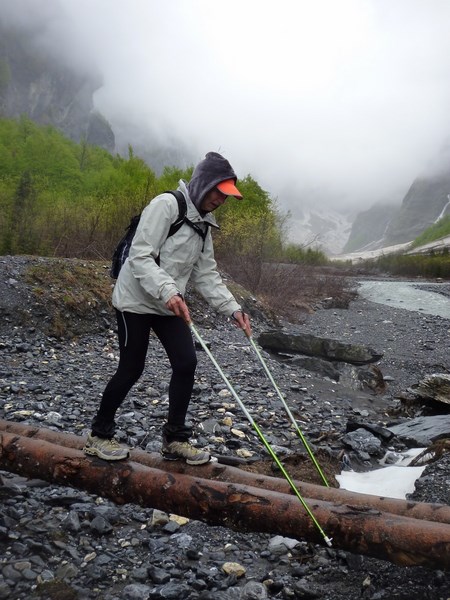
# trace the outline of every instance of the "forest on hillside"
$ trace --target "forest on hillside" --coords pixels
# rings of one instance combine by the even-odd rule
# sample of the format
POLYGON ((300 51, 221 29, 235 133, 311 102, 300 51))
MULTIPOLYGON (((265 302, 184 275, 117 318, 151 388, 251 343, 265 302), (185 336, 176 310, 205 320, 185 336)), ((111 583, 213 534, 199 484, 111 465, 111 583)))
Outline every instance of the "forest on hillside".
MULTIPOLYGON (((109 261, 132 216, 139 214, 149 201, 161 192, 177 188, 180 179, 189 180, 194 166, 183 169, 168 165, 158 174, 129 147, 128 156, 124 157, 83 141, 75 144, 52 126, 41 126, 24 116, 18 119, 0 119, 0 256, 21 254, 89 259, 109 261)), ((240 283, 255 293, 268 285, 278 288, 278 280, 286 287, 286 271, 275 272, 266 265, 285 263, 307 267, 328 264, 327 257, 319 250, 287 242, 286 227, 290 215, 280 211, 274 198, 249 174, 238 182, 245 199, 238 202, 231 200, 215 212, 221 230, 215 234, 215 250, 220 265, 240 283)), ((448 276, 449 256, 427 258, 404 257, 400 268, 428 275, 448 276)), ((309 276, 296 272, 296 287, 309 276)), ((370 266, 390 270, 386 257, 383 262, 370 266)), ((398 259, 394 270, 399 268, 398 259)))
MULTIPOLYGON (((167 165, 159 175, 129 148, 128 157, 123 157, 84 142, 76 143, 68 139, 51 126, 39 126, 25 116, 17 120, 0 118, 0 253, 108 259, 133 215, 138 214, 151 199, 165 190, 176 189, 179 179, 189 180, 193 166, 183 170, 167 165)), ((245 199, 239 202, 230 201, 215 213, 221 229, 215 243, 217 256, 225 256, 231 253, 239 256, 257 253, 267 259, 285 255, 295 259, 296 252, 311 262, 324 258, 319 253, 303 251, 285 243, 284 226, 287 215, 280 215, 276 201, 248 174, 238 183, 245 199)))

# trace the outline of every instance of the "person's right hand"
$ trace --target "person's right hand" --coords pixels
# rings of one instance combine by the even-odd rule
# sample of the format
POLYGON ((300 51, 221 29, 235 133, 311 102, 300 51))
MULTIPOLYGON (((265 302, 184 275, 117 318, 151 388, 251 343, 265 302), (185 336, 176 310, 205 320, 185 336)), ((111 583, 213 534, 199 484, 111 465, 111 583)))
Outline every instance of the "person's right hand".
POLYGON ((243 310, 238 310, 233 313, 232 317, 234 321, 235 326, 241 328, 249 338, 252 334, 252 331, 249 317, 243 310))
POLYGON ((191 321, 189 310, 181 294, 176 294, 169 299, 166 303, 166 307, 171 311, 177 316, 182 318, 188 323, 192 322, 191 321))

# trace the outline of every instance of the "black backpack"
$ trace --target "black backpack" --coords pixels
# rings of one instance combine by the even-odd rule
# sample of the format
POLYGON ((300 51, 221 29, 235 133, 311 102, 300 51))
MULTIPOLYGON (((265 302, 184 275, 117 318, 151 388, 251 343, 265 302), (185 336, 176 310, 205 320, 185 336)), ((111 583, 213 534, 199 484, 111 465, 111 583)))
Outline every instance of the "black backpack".
MULTIPOLYGON (((130 249, 141 215, 133 216, 126 230, 126 233, 119 242, 114 252, 110 271, 110 275, 113 279, 117 279, 119 273, 129 254, 130 249)), ((167 238, 175 234, 185 222, 189 225, 202 237, 204 243, 206 237, 208 228, 204 231, 200 226, 192 222, 186 217, 187 209, 186 201, 184 196, 179 190, 171 191, 165 192, 174 195, 178 203, 179 214, 175 222, 171 226, 167 238)), ((159 256, 157 261, 159 265, 159 256)))

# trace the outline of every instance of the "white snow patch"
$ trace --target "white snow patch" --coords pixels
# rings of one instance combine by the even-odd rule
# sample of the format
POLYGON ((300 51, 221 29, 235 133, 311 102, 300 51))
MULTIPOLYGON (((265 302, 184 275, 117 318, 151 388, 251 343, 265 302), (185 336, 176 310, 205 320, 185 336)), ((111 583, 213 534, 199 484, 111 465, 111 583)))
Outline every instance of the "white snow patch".
POLYGON ((421 475, 426 465, 413 467, 407 466, 413 458, 422 452, 423 448, 418 449, 412 449, 405 453, 399 456, 398 462, 394 465, 385 467, 369 472, 359 473, 352 471, 344 471, 339 475, 335 476, 341 488, 349 491, 378 496, 401 499, 405 499, 407 494, 414 492, 415 486, 415 482, 421 475))

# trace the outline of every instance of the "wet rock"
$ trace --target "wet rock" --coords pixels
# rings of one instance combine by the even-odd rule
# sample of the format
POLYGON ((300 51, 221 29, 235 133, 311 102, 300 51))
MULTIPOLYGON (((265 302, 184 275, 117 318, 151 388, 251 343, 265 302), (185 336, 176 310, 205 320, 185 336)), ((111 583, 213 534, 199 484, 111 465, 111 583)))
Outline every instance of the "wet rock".
POLYGON ((274 352, 283 353, 295 353, 324 358, 328 360, 345 362, 358 365, 379 361, 384 354, 376 352, 369 347, 358 344, 352 344, 341 342, 335 339, 318 337, 310 334, 288 334, 278 331, 262 332, 258 338, 258 342, 263 348, 274 352))
POLYGON ((148 600, 151 589, 148 585, 140 584, 132 584, 124 587, 121 593, 121 597, 125 600, 148 600))
POLYGON ((267 592, 267 588, 261 583, 255 581, 251 581, 246 583, 241 592, 240 600, 266 600, 268 597, 267 592))
POLYGON ((393 432, 387 428, 376 424, 370 423, 363 423, 365 422, 351 420, 347 423, 346 428, 347 432, 354 431, 361 428, 365 429, 386 443, 390 441, 394 436, 393 432))
POLYGON ((446 404, 450 404, 450 374, 432 374, 422 379, 419 383, 412 386, 409 389, 415 397, 426 400, 432 400, 446 404))
POLYGON ((360 453, 366 453, 375 456, 381 456, 382 453, 381 448, 381 441, 376 437, 365 429, 360 428, 346 434, 342 440, 345 445, 360 453))
POLYGON ((450 437, 450 415, 437 415, 435 416, 426 416, 413 418, 397 425, 390 426, 387 428, 400 439, 406 443, 411 447, 421 447, 431 445, 434 441, 444 437, 450 437))

